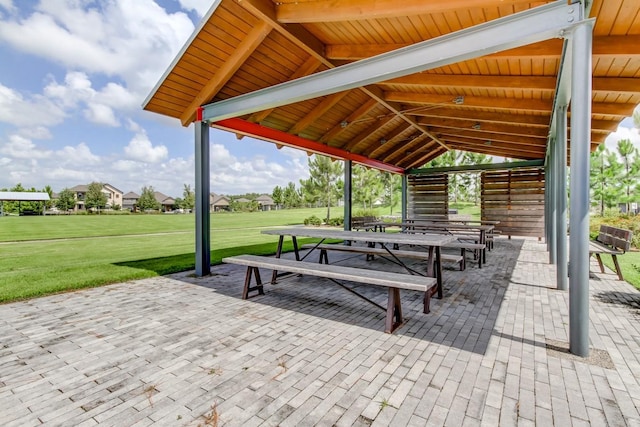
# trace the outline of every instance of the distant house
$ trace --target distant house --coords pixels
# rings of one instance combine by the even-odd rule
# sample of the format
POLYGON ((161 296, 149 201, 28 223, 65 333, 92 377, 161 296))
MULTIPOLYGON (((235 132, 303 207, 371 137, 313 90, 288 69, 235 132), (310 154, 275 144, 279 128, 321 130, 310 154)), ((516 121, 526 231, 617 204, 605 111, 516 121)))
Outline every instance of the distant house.
MULTIPOLYGON (((123 203, 123 192, 115 187, 107 183, 103 184, 102 192, 107 196, 106 208, 112 208, 117 205, 122 207, 123 203)), ((77 185, 69 189, 73 192, 76 200, 76 204, 74 210, 85 210, 85 200, 89 185, 77 185)))
POLYGON ((176 200, 173 198, 162 193, 156 191, 154 194, 156 200, 161 206, 160 210, 163 212, 171 211, 175 209, 176 200))
POLYGON ((229 206, 230 200, 228 197, 221 195, 216 195, 215 193, 211 193, 209 199, 210 208, 210 212, 229 211, 229 206))
POLYGON ((269 195, 264 194, 255 199, 259 203, 261 211, 269 211, 273 209, 275 209, 275 204, 273 200, 269 195))
POLYGON ((122 208, 125 209, 132 211, 130 212, 135 212, 137 208, 137 202, 140 197, 141 196, 134 192, 129 192, 123 195, 123 201, 122 208))

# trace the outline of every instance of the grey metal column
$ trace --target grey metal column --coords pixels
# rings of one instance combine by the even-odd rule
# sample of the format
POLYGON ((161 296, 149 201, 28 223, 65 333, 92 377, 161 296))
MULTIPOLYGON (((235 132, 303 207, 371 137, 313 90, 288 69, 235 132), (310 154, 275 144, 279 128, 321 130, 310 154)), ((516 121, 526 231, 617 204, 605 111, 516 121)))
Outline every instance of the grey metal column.
POLYGON ((548 187, 549 191, 549 239, 548 243, 549 259, 549 264, 556 264, 557 260, 556 245, 557 232, 556 230, 557 208, 556 199, 557 201, 557 170, 555 150, 557 142, 553 136, 550 142, 551 146, 549 158, 549 175, 544 179, 548 179, 549 183, 548 187))
POLYGON ((401 199, 401 212, 402 222, 405 222, 407 219, 407 207, 408 193, 407 195, 408 187, 408 175, 403 173, 402 177, 401 186, 402 190, 401 199))
POLYGON ((570 315, 570 352, 586 358, 589 354, 589 177, 590 167, 589 163, 592 90, 592 40, 593 20, 579 24, 573 31, 572 46, 571 152, 570 199, 570 289, 569 297, 570 315))
POLYGON ((566 290, 568 285, 568 275, 567 226, 567 105, 562 105, 557 108, 555 112, 556 116, 556 139, 554 148, 556 164, 556 234, 555 238, 556 242, 557 270, 557 288, 560 290, 566 290))
POLYGON ((547 250, 549 250, 550 234, 550 222, 549 218, 550 216, 549 209, 550 211, 549 194, 550 190, 549 181, 549 174, 550 176, 549 167, 549 157, 547 154, 545 161, 544 169, 545 175, 544 200, 545 205, 544 208, 544 223, 545 239, 547 250))
POLYGON ((344 230, 348 231, 351 230, 352 214, 352 160, 344 160, 344 187, 343 191, 344 207, 344 230))
POLYGON ((194 123, 195 129, 195 212, 196 253, 195 272, 196 276, 204 276, 210 274, 210 227, 209 196, 210 192, 209 125, 207 121, 197 121, 194 123))

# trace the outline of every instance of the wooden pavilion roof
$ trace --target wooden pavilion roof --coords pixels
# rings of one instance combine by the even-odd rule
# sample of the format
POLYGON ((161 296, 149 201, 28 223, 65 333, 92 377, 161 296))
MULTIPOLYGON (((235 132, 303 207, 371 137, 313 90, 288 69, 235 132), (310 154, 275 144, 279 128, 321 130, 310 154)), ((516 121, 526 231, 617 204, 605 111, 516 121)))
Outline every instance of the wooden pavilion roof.
MULTIPOLYGON (((553 39, 377 83, 212 123, 215 127, 340 158, 348 158, 388 170, 401 171, 420 166, 451 149, 529 160, 545 158, 553 105, 563 46, 562 39, 553 39)), ((549 3, 549 1, 500 0, 318 0, 217 0, 192 37, 145 102, 144 109, 179 119, 185 127, 195 120, 198 107, 293 80, 549 3)), ((592 0, 590 16, 596 18, 593 35, 592 148, 601 143, 640 102, 640 14, 637 0, 605 0, 592 0)))

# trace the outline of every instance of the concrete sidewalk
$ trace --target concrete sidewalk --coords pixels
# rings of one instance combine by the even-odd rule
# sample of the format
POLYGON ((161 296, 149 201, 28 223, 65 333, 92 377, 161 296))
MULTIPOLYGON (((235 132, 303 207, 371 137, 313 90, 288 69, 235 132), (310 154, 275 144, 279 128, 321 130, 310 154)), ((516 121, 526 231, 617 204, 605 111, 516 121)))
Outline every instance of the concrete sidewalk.
MULTIPOLYGON (((532 240, 499 238, 481 270, 471 261, 464 272, 445 268, 445 299, 433 299, 430 314, 422 314, 422 295, 408 291, 401 293, 406 324, 393 335, 384 334, 384 312, 325 280, 301 276, 266 288, 266 295, 244 301, 240 298, 245 271, 238 266, 216 266, 210 278, 192 278, 189 273, 119 284, 0 306, 0 424, 6 427, 40 425, 86 426, 95 424, 119 426, 165 425, 294 426, 373 426, 574 425, 640 425, 640 368, 639 293, 612 273, 591 275, 591 358, 583 359, 568 355, 568 292, 555 290, 555 268, 548 264, 544 245, 532 240)), ((358 289, 378 303, 386 304, 385 288, 358 289)), ((351 265, 365 264, 364 256, 342 257, 340 262, 351 265)), ((398 267, 378 258, 379 268, 394 270, 398 267)))

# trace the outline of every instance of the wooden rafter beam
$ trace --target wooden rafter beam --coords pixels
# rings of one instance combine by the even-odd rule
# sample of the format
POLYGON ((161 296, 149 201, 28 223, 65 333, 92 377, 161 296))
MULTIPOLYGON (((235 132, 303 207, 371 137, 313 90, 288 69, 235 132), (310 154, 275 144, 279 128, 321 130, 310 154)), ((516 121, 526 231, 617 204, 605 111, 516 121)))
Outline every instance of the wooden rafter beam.
POLYGON ((354 148, 356 148, 373 134, 388 123, 396 118, 396 116, 387 116, 375 121, 369 126, 352 139, 343 147, 346 151, 355 152, 360 152, 354 148))
POLYGON ((303 130, 309 126, 344 98, 350 91, 343 91, 327 96, 310 112, 304 117, 299 120, 287 131, 292 134, 299 134, 303 130))
POLYGON ((552 100, 532 99, 520 99, 489 97, 473 96, 465 96, 461 99, 454 95, 430 94, 392 91, 393 92, 385 92, 385 100, 392 101, 408 104, 427 105, 440 105, 450 107, 458 106, 511 110, 533 111, 548 112, 552 109, 552 100))
POLYGON ((448 151, 442 147, 440 147, 420 157, 416 160, 409 163, 407 163, 407 168, 411 168, 418 167, 424 165, 430 161, 434 159, 448 151))
POLYGON ((441 138, 446 139, 449 137, 463 137, 478 140, 482 142, 489 141, 500 141, 516 145, 529 146, 546 146, 546 138, 539 138, 519 136, 510 135, 480 131, 470 130, 458 130, 447 128, 434 128, 431 130, 438 134, 441 138))
MULTIPOLYGON (((423 87, 470 88, 477 89, 500 89, 511 90, 515 89, 530 90, 536 90, 552 92, 556 90, 556 78, 544 76, 528 76, 524 75, 516 76, 490 75, 451 75, 419 73, 378 83, 379 86, 401 85, 423 87)), ((593 77, 593 92, 599 92, 629 94, 640 93, 640 79, 619 77, 593 77)))
POLYGON ((425 143, 425 139, 429 139, 424 135, 419 135, 414 138, 410 141, 398 145, 395 150, 385 157, 383 161, 386 163, 388 162, 394 164, 396 160, 413 152, 422 146, 431 146, 434 144, 438 144, 433 141, 429 141, 425 143))
POLYGON ((367 115, 371 110, 375 108, 378 104, 377 100, 371 99, 362 105, 339 123, 338 123, 321 137, 318 142, 327 143, 337 137, 341 133, 346 130, 346 128, 354 122, 363 117, 367 115))
MULTIPOLYGON (((618 57, 640 58, 640 35, 627 35, 625 36, 594 36, 593 41, 593 49, 592 53, 595 58, 618 57)), ((353 61, 367 58, 408 46, 410 44, 343 44, 339 45, 326 45, 326 57, 331 60, 340 60, 353 61)), ((499 52, 481 57, 487 59, 497 58, 506 59, 559 58, 562 51, 562 40, 555 39, 499 52)))
POLYGON ((550 118, 549 113, 540 115, 522 114, 509 114, 479 111, 465 109, 452 107, 428 107, 423 109, 415 109, 407 111, 406 114, 422 117, 428 117, 454 119, 467 119, 480 122, 514 124, 519 124, 544 128, 549 128, 550 118))
MULTIPOLYGON (((321 63, 316 57, 310 56, 290 77, 289 75, 289 80, 294 80, 301 77, 312 74, 317 70, 321 63)), ((270 115, 276 108, 272 108, 270 109, 261 111, 254 114, 247 120, 256 123, 260 123, 270 115)))
POLYGON ((407 130, 412 128, 408 123, 404 122, 399 126, 398 126, 393 130, 389 133, 385 134, 383 138, 386 141, 378 141, 381 142, 377 145, 375 144, 371 144, 368 149, 363 152, 362 154, 368 157, 376 158, 386 152, 386 150, 393 146, 397 139, 398 141, 407 130))
POLYGON ((483 123, 477 122, 470 120, 441 119, 435 118, 424 118, 418 122, 424 126, 431 127, 450 128, 456 130, 472 130, 504 134, 508 135, 525 136, 540 138, 547 140, 548 132, 545 128, 513 125, 507 124, 483 123))
POLYGON ((501 156, 511 158, 530 160, 535 159, 543 159, 545 155, 545 152, 535 153, 500 148, 481 145, 476 145, 457 142, 453 140, 449 140, 448 143, 452 148, 457 150, 473 152, 496 156, 501 156))
MULTIPOLYGON (((425 144, 404 152, 404 155, 401 159, 397 160, 396 164, 403 165, 414 165, 418 160, 423 158, 427 158, 431 156, 437 157, 436 152, 443 152, 448 151, 443 147, 432 144, 425 144)), ((402 168, 407 169, 407 166, 402 168)))
MULTIPOLYGON (((495 7, 495 1, 489 0, 407 0, 400 2, 393 0, 316 0, 315 1, 288 3, 280 3, 277 7, 277 20, 282 23, 297 23, 332 22, 356 20, 368 20, 384 18, 402 17, 446 12, 458 9, 465 9, 495 7)), ((505 6, 517 4, 530 3, 530 0, 501 0, 501 6, 505 6)))
POLYGON ((216 72, 213 77, 202 89, 187 108, 180 118, 181 122, 185 126, 194 121, 197 108, 209 102, 230 79, 268 35, 272 29, 267 23, 261 21, 255 25, 247 35, 234 50, 232 54, 216 72))

